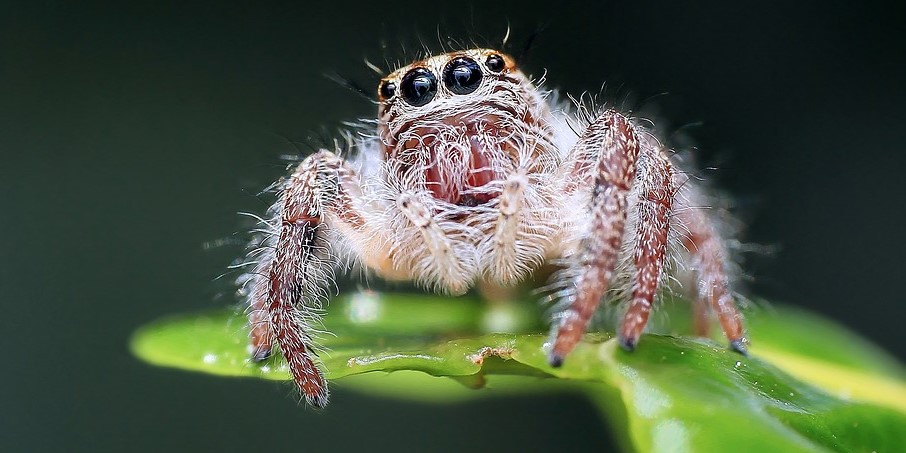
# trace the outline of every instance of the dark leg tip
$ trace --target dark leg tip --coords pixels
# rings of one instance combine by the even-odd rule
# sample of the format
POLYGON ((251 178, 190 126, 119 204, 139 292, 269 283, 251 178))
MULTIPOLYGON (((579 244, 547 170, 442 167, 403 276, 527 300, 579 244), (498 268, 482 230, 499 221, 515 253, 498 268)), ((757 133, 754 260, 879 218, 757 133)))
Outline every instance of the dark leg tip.
POLYGON ((554 353, 551 353, 549 357, 548 361, 551 367, 555 368, 559 368, 562 367, 564 361, 564 357, 561 356, 554 353))
POLYGON ((328 402, 328 396, 325 392, 324 394, 310 395, 312 396, 306 395, 305 398, 307 404, 316 409, 323 409, 327 406, 328 402))
POLYGON ((628 352, 632 352, 635 350, 638 340, 620 335, 618 338, 618 341, 622 349, 628 352))
POLYGON ((744 337, 741 338, 737 339, 730 342, 730 349, 748 358, 748 340, 744 337))

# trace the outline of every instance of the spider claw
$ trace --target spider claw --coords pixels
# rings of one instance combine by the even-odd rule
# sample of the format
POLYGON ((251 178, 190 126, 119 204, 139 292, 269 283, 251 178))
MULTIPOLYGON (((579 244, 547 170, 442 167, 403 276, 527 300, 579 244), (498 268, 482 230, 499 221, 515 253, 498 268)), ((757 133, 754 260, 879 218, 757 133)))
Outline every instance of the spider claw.
POLYGON ((628 352, 633 352, 635 349, 638 342, 638 338, 634 338, 621 335, 618 338, 618 342, 622 349, 628 352))
POLYGON ((730 342, 730 349, 746 357, 749 357, 748 350, 748 340, 744 337, 742 337, 737 339, 730 342))
POLYGON ((549 356, 548 361, 551 367, 555 368, 559 368, 562 367, 564 361, 564 357, 560 355, 553 353, 552 352, 549 356))
POLYGON ((272 352, 270 348, 259 348, 254 349, 251 353, 251 360, 256 363, 259 363, 265 361, 270 358, 272 352))

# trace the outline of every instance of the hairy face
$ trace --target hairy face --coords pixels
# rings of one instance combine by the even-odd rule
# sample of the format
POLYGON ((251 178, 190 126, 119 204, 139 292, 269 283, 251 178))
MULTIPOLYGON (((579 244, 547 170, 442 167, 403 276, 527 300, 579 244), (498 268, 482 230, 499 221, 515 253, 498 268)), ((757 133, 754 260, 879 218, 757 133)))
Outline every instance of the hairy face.
POLYGON ((401 184, 413 190, 428 190, 435 200, 461 206, 473 206, 486 203, 499 195, 499 183, 507 174, 532 158, 541 142, 547 143, 550 135, 546 107, 542 97, 509 56, 491 49, 473 49, 435 56, 410 64, 388 75, 379 84, 379 131, 388 167, 401 184))

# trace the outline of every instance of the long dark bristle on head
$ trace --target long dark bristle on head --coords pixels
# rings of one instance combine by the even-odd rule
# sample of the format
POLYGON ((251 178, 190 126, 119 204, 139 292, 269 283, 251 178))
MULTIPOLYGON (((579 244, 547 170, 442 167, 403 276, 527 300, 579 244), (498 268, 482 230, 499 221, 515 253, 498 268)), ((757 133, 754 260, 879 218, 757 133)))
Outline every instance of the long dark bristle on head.
POLYGON ((345 88, 354 92, 360 96, 372 102, 377 102, 373 95, 372 91, 366 90, 358 83, 337 73, 333 72, 334 73, 325 73, 324 76, 328 79, 336 83, 345 88))
POLYGON ((527 61, 530 51, 534 44, 536 39, 541 33, 547 29, 549 23, 545 23, 538 26, 526 39, 521 49, 513 54, 514 57, 518 64, 522 65, 527 61))

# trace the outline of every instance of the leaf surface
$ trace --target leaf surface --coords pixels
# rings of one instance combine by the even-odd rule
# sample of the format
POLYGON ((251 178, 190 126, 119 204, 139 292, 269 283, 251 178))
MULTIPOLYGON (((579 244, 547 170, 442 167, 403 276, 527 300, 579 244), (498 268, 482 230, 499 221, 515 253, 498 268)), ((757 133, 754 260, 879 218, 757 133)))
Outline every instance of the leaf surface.
MULTIPOLYGON (((749 312, 747 322, 752 343, 749 359, 728 350, 719 342, 676 335, 645 334, 636 352, 626 353, 609 335, 589 334, 558 370, 546 365, 546 337, 540 324, 536 304, 491 306, 469 298, 453 299, 421 295, 357 293, 334 301, 323 323, 331 335, 321 336, 325 349, 320 355, 336 387, 425 401, 450 402, 502 394, 581 390, 599 407, 629 451, 895 451, 906 444, 906 387, 903 366, 878 348, 836 324, 806 312, 780 307, 749 312)), ((290 379, 285 364, 279 356, 259 365, 247 360, 245 320, 231 311, 170 317, 139 328, 132 340, 133 353, 152 364, 218 375, 283 380, 290 379)), ((682 319, 684 303, 667 304, 673 318, 682 319)))

